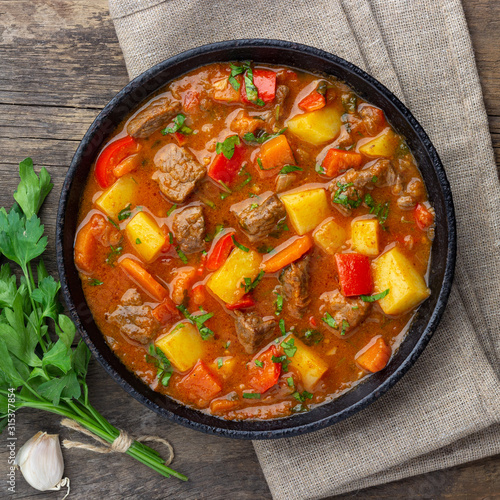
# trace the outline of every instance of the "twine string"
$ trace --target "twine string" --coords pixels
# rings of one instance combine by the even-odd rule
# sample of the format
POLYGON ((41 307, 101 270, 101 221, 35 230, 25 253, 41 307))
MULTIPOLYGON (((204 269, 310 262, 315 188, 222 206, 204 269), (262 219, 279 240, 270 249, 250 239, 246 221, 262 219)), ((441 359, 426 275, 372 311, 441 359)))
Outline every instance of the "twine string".
POLYGON ((158 436, 148 435, 140 436, 134 439, 125 431, 121 429, 117 438, 111 444, 96 435, 75 421, 67 418, 61 420, 61 425, 70 429, 81 433, 90 437, 101 444, 103 446, 98 446, 65 439, 63 442, 63 446, 68 449, 75 448, 83 449, 97 453, 105 454, 115 452, 122 453, 126 453, 134 441, 143 442, 155 442, 163 444, 168 449, 168 456, 165 460, 165 466, 170 465, 174 457, 174 451, 172 445, 166 440, 158 436))

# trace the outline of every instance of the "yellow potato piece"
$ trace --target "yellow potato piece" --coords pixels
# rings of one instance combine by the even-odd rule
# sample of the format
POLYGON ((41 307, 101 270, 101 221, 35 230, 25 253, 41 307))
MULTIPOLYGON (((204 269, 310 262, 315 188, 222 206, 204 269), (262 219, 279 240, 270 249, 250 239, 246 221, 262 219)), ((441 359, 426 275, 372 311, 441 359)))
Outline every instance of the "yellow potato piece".
POLYGON ((251 250, 245 252, 239 248, 235 248, 226 261, 218 270, 213 273, 207 282, 207 287, 224 302, 232 305, 242 298, 245 293, 245 288, 240 286, 244 282, 244 278, 248 278, 253 281, 259 273, 262 257, 258 252, 251 250))
POLYGON ((203 341, 196 327, 192 324, 188 322, 183 322, 178 324, 168 333, 156 339, 155 344, 167 357, 170 361, 179 371, 184 372, 191 369, 202 357, 204 352, 204 348, 203 341))
POLYGON ((379 227, 379 222, 375 219, 361 219, 353 222, 351 226, 351 242, 352 250, 370 257, 378 256, 379 252, 379 239, 378 235, 379 227))
POLYGON ((389 289, 388 295, 379 300, 379 304, 385 314, 392 315, 399 315, 408 311, 415 307, 429 296, 430 292, 425 283, 423 276, 416 271, 411 261, 396 247, 395 247, 377 258, 372 264, 375 289, 375 293, 379 293, 389 289))
POLYGON ((148 263, 156 259, 166 239, 165 235, 152 216, 144 212, 139 212, 133 217, 127 225, 125 231, 128 238, 134 248, 144 261, 148 263))
POLYGON ((391 157, 394 153, 396 148, 399 144, 400 138, 392 129, 388 127, 381 132, 381 133, 371 140, 363 144, 359 148, 359 152, 365 155, 375 157, 383 156, 384 157, 391 157))
POLYGON ((327 219, 313 231, 313 238, 317 246, 318 246, 326 253, 332 255, 336 253, 345 242, 347 237, 346 230, 332 219, 327 219))
POLYGON ((339 109, 329 106, 316 111, 301 114, 295 116, 289 120, 286 124, 288 131, 304 141, 314 145, 318 145, 333 140, 339 134, 342 124, 341 117, 343 113, 339 109))
POLYGON ((320 223, 329 215, 330 211, 325 190, 322 188, 316 188, 287 194, 283 194, 279 197, 284 204, 291 223, 298 234, 303 235, 314 229, 320 223))
POLYGON ((111 218, 116 218, 119 212, 131 203, 134 204, 134 194, 137 187, 136 181, 130 176, 125 176, 120 178, 110 187, 103 192, 96 202, 97 207, 105 213, 111 218))
POLYGON ((298 371, 301 376, 302 382, 305 389, 311 393, 320 379, 328 369, 328 364, 311 349, 293 335, 289 335, 285 340, 287 343, 290 339, 294 339, 294 346, 298 348, 293 357, 289 358, 291 361, 291 365, 298 371))

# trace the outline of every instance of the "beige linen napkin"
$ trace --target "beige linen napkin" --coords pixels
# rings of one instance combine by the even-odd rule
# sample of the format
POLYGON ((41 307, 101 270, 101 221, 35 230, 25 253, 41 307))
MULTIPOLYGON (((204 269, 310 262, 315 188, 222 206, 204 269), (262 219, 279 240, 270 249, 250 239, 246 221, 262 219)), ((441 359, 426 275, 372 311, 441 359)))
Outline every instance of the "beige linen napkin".
POLYGON ((500 452, 500 387, 498 373, 500 354, 498 299, 500 295, 500 190, 474 57, 461 4, 458 0, 236 0, 110 0, 110 9, 131 78, 170 56, 192 47, 216 41, 240 38, 277 38, 308 44, 334 53, 356 64, 381 81, 402 99, 424 127, 438 150, 452 186, 458 219, 459 251, 456 279, 445 315, 431 342, 412 370, 388 393, 368 408, 349 419, 322 431, 294 438, 253 443, 273 495, 277 499, 320 498, 450 466, 500 452))

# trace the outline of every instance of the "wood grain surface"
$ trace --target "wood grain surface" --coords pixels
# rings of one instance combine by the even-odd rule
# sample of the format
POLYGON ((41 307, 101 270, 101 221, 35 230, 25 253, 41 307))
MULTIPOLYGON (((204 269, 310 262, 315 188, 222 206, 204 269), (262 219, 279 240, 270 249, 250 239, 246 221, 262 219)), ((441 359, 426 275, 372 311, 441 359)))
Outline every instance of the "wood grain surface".
MULTIPOLYGON (((37 166, 47 166, 55 186, 40 214, 50 238, 46 261, 49 272, 56 275, 54 242, 55 218, 59 194, 66 171, 79 141, 100 110, 117 91, 127 83, 127 73, 109 14, 106 0, 0 0, 0 206, 11 206, 13 189, 18 183, 17 164, 27 156, 31 156, 37 166)), ((92 402, 114 424, 136 434, 157 433, 170 439, 176 450, 176 458, 173 467, 189 476, 189 483, 161 478, 127 456, 98 455, 78 450, 65 451, 66 473, 71 479, 72 493, 70 498, 79 499, 121 498, 230 499, 267 499, 271 496, 250 442, 230 440, 206 435, 172 424, 146 409, 121 390, 93 360, 88 377, 92 402)), ((368 499, 448 499, 467 500, 500 498, 500 455, 449 469, 335 497, 335 500, 355 498, 368 499)), ((464 6, 472 37, 483 88, 497 162, 500 165, 500 2, 496 0, 463 0, 464 6)), ((58 418, 41 412, 22 410, 17 415, 17 434, 19 446, 40 429, 59 434, 65 438, 82 439, 77 435, 60 427, 58 418)), ((63 493, 39 493, 28 486, 18 472, 15 498, 63 498, 63 493)), ((0 498, 8 496, 6 481, 7 452, 5 439, 0 437, 0 498)), ((301 478, 290 478, 290 488, 301 478)))

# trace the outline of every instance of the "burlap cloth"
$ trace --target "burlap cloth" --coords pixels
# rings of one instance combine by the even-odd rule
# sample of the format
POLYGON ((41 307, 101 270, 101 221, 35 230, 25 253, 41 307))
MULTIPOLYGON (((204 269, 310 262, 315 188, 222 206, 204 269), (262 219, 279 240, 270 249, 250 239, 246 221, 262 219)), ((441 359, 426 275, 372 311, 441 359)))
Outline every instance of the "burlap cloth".
POLYGON ((418 362, 394 388, 368 408, 349 419, 324 430, 294 438, 253 443, 274 498, 279 499, 319 498, 448 467, 500 452, 500 394, 498 373, 500 354, 499 326, 500 268, 500 190, 474 56, 460 0, 228 0, 110 0, 110 8, 130 76, 134 77, 151 66, 186 49, 216 41, 243 38, 275 38, 305 43, 334 53, 356 64, 381 81, 405 103, 424 127, 440 154, 453 190, 458 223, 459 253, 455 283, 446 312, 439 328, 418 362))

